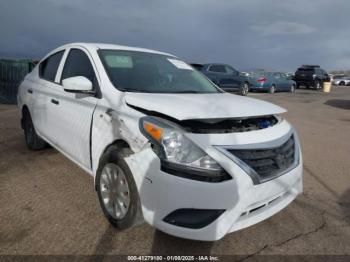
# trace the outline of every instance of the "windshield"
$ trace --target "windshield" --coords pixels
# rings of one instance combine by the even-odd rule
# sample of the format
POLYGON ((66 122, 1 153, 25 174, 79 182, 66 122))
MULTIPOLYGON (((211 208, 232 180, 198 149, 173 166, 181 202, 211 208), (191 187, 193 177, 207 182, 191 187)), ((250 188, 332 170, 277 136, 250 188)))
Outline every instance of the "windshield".
POLYGON ((100 50, 99 53, 111 81, 116 88, 122 91, 131 92, 164 93, 217 93, 222 92, 218 88, 203 75, 184 62, 176 58, 164 55, 134 51, 110 50, 100 50))

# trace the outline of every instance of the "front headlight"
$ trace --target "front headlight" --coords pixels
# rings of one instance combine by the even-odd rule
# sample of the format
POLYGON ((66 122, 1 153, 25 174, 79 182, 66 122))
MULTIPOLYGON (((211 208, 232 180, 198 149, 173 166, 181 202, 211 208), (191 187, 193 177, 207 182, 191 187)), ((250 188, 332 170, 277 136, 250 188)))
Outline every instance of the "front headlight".
POLYGON ((162 168, 166 167, 168 169, 176 170, 177 175, 190 172, 191 175, 196 174, 203 177, 217 178, 222 177, 223 174, 228 175, 214 159, 213 159, 186 137, 182 128, 171 122, 157 117, 144 117, 140 119, 140 130, 151 142, 155 151, 161 160, 162 162, 162 168))

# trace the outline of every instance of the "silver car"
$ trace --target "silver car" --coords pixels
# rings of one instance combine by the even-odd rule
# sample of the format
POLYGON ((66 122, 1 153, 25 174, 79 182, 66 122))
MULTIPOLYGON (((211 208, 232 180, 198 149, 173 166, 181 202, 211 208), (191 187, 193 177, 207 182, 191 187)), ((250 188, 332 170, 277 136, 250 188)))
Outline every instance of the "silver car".
POLYGON ((349 86, 350 86, 350 77, 348 76, 343 76, 341 77, 333 78, 332 83, 333 85, 346 86, 344 85, 349 86))

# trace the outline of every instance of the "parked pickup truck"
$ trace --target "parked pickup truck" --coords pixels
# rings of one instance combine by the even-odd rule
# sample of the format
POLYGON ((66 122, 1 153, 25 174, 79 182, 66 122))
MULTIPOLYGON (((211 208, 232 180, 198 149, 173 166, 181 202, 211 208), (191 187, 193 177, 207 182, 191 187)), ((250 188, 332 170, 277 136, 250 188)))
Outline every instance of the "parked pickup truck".
POLYGON ((97 194, 103 213, 112 225, 121 229, 128 228, 138 224, 144 220, 162 231, 179 237, 201 240, 218 240, 228 233, 253 225, 272 216, 290 204, 302 190, 302 159, 298 137, 294 129, 281 115, 285 109, 267 102, 226 93, 190 66, 173 55, 151 50, 116 45, 77 43, 59 47, 47 55, 24 80, 19 89, 18 100, 27 148, 31 150, 44 150, 47 142, 93 176, 97 194))
POLYGON ((211 81, 224 90, 228 92, 237 92, 241 95, 247 95, 250 88, 250 84, 249 79, 247 76, 240 74, 240 72, 229 65, 223 64, 219 64, 191 64, 191 66, 201 72, 211 80, 211 81))

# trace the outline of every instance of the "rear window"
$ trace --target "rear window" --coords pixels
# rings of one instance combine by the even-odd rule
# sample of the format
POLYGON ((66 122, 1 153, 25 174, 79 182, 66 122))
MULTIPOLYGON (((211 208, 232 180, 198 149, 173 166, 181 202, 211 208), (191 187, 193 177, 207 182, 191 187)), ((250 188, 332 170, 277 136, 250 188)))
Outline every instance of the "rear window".
POLYGON ((269 72, 262 71, 258 71, 256 72, 252 72, 251 71, 250 76, 255 77, 261 77, 266 76, 270 74, 269 72))
POLYGON ((300 68, 296 71, 299 72, 312 72, 315 70, 312 68, 300 68))
POLYGON ((60 62, 64 52, 64 50, 62 50, 50 56, 43 61, 39 66, 39 76, 44 79, 50 81, 54 81, 60 62))

